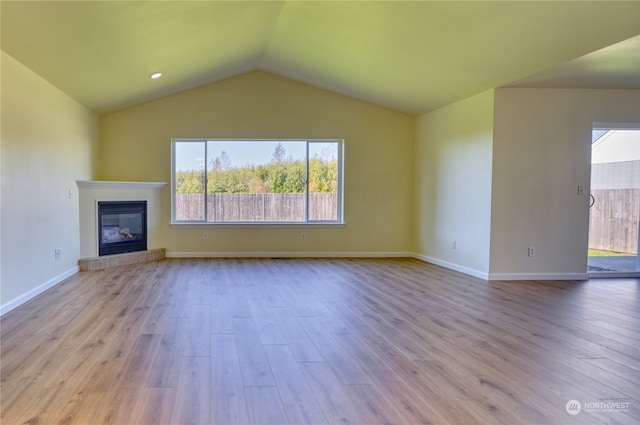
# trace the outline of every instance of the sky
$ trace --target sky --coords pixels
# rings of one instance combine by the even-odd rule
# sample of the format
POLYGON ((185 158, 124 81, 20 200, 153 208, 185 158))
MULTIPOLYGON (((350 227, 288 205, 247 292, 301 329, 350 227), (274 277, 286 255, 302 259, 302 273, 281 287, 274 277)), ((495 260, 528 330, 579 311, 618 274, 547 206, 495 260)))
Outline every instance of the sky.
MULTIPOLYGON (((210 160, 221 155, 222 151, 226 152, 231 162, 231 167, 240 167, 248 164, 257 165, 270 163, 277 144, 281 143, 285 149, 285 158, 291 156, 295 159, 304 159, 306 155, 306 143, 302 141, 274 141, 270 140, 248 141, 227 141, 218 140, 208 141, 207 154, 210 160)), ((184 171, 203 168, 205 164, 205 150, 203 141, 193 141, 193 142, 177 144, 175 156, 176 162, 176 169, 184 171)), ((310 156, 314 156, 315 150, 319 153, 322 147, 326 147, 326 144, 310 144, 310 156)))

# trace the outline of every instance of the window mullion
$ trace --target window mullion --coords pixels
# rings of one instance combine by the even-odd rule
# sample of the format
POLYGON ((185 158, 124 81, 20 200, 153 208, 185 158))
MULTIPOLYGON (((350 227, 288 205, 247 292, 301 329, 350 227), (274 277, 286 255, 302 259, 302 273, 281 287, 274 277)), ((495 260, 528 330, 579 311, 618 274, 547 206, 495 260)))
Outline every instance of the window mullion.
POLYGON ((305 222, 309 222, 309 145, 310 141, 306 141, 306 149, 305 162, 306 160, 305 169, 305 222))
POLYGON ((207 222, 208 220, 208 201, 207 197, 208 189, 208 142, 204 140, 204 177, 203 175, 204 183, 203 185, 204 189, 204 221, 207 222))

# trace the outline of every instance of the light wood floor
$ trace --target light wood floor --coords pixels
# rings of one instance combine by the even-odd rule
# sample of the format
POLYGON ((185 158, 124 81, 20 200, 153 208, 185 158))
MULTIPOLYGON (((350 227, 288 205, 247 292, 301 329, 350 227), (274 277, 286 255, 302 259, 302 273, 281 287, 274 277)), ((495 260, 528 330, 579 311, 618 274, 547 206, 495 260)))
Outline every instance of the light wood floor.
POLYGON ((593 280, 585 282, 486 282, 411 259, 349 259, 179 260, 175 259, 76 275, 1 318, 1 424, 40 424, 352 424, 640 424, 640 280, 593 280), (582 412, 570 416, 565 409, 570 400, 581 402, 582 412))

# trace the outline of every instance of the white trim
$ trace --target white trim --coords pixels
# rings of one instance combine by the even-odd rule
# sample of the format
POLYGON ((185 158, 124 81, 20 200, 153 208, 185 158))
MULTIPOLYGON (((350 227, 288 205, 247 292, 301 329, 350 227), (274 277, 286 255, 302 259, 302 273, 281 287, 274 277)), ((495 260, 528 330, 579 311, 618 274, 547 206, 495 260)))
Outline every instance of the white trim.
POLYGON ((457 264, 420 254, 408 252, 311 252, 287 251, 282 252, 258 251, 256 252, 166 252, 166 258, 332 258, 399 258, 403 257, 416 259, 488 281, 493 280, 586 280, 589 276, 585 273, 488 273, 457 264))
POLYGON ((432 257, 420 254, 415 253, 411 256, 422 261, 450 269, 459 272, 475 277, 485 280, 488 280, 488 274, 484 272, 453 263, 452 263, 432 257))
POLYGON ((329 221, 292 222, 216 222, 194 221, 188 221, 182 222, 177 222, 169 223, 169 227, 176 228, 199 228, 206 228, 217 227, 224 228, 235 227, 240 228, 264 226, 266 228, 280 227, 285 228, 298 227, 302 228, 309 227, 319 227, 328 228, 328 227, 343 228, 347 224, 343 222, 329 221))
POLYGON ((510 281, 517 280, 585 280, 589 279, 589 275, 586 273, 489 273, 489 280, 506 280, 510 281))
POLYGON ((0 307, 0 316, 1 316, 18 307, 61 282, 79 271, 79 266, 75 266, 70 269, 54 277, 46 282, 9 302, 1 306, 0 307))
MULTIPOLYGON (((404 257, 417 259, 485 280, 585 280, 597 277, 616 277, 613 273, 609 274, 596 276, 585 273, 487 273, 420 254, 407 252, 296 252, 166 252, 166 258, 315 258, 368 258, 400 258, 404 257)), ((41 294, 79 271, 79 267, 75 266, 70 269, 56 276, 39 286, 0 307, 0 316, 5 314, 41 294)))
POLYGON ((132 189, 161 189, 168 184, 165 182, 137 182, 115 181, 91 181, 77 180, 76 182, 79 188, 90 188, 107 189, 112 188, 121 189, 125 188, 132 189))
POLYGON ((285 251, 279 252, 260 251, 256 252, 166 252, 166 258, 329 258, 333 257, 338 258, 376 258, 393 257, 397 258, 401 257, 412 258, 414 254, 407 252, 315 252, 285 251))
MULTIPOLYGON (((177 143, 190 142, 194 143, 199 142, 204 143, 204 152, 205 162, 209 159, 208 142, 239 142, 294 142, 305 143, 306 152, 305 156, 307 176, 306 180, 305 201, 305 222, 233 222, 229 223, 219 222, 196 221, 194 224, 226 225, 227 224, 240 226, 257 224, 269 226, 285 224, 317 224, 321 225, 328 224, 345 224, 344 215, 344 194, 345 190, 344 175, 344 152, 345 140, 338 138, 323 138, 319 139, 309 138, 171 138, 171 207, 170 226, 189 224, 193 221, 182 221, 176 220, 176 175, 177 171, 176 150, 177 143), (309 221, 308 213, 309 195, 308 185, 309 153, 309 145, 318 143, 334 143, 338 145, 338 170, 337 213, 337 219, 329 221, 309 221)), ((204 202, 204 218, 208 219, 208 202, 204 202)), ((206 191, 207 172, 205 173, 205 193, 206 191)), ((206 198, 206 193, 201 194, 206 198)))
POLYGON ((587 280, 591 276, 586 273, 488 273, 477 270, 424 255, 416 253, 412 255, 414 258, 443 267, 469 275, 475 277, 489 281, 502 280, 511 280, 515 281, 520 280, 587 280))

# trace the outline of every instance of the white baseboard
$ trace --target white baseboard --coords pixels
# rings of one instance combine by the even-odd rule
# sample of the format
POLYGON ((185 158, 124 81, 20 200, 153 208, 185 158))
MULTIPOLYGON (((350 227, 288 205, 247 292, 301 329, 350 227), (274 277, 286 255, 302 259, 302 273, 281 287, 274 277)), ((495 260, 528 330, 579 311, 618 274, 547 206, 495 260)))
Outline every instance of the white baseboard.
POLYGON ((442 260, 432 257, 420 254, 414 253, 412 257, 420 260, 426 262, 433 264, 466 274, 475 277, 485 280, 489 280, 489 276, 487 273, 460 265, 442 260))
POLYGON ((413 258, 437 265, 488 281, 488 274, 483 272, 459 265, 423 255, 409 252, 300 252, 296 251, 292 252, 172 252, 166 251, 166 258, 332 258, 398 258, 400 257, 413 258))
MULTIPOLYGON (((417 253, 403 252, 301 252, 295 251, 293 252, 166 252, 166 258, 314 258, 382 258, 386 257, 391 258, 407 257, 414 258, 485 280, 585 280, 589 278, 588 273, 487 273, 417 253)), ((1 316, 23 304, 61 282, 79 271, 79 267, 75 266, 0 307, 0 316, 1 316)))
POLYGON ((489 280, 587 280, 590 276, 586 273, 489 273, 489 280))
POLYGON ((61 282, 79 271, 79 266, 75 266, 70 269, 56 276, 44 283, 13 300, 1 306, 0 307, 0 316, 1 316, 23 304, 61 282))
POLYGON ((489 281, 500 280, 585 280, 589 278, 588 273, 489 273, 483 272, 463 266, 420 254, 413 254, 414 258, 443 267, 489 281))
POLYGON ((166 258, 332 258, 365 258, 369 257, 373 258, 392 257, 407 257, 412 258, 414 254, 407 252, 301 252, 297 251, 289 252, 264 252, 260 251, 256 252, 172 252, 166 251, 166 258))

